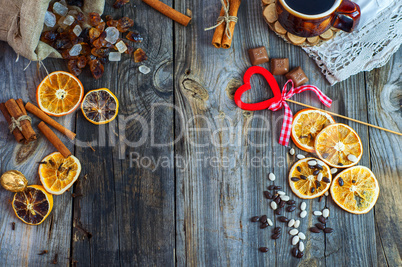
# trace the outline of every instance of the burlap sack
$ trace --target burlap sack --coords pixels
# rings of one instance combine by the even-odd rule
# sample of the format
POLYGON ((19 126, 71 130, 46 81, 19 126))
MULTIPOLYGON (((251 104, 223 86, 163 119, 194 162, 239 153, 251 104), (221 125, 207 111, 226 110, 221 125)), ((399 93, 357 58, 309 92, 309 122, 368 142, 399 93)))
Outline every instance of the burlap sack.
MULTIPOLYGON (((40 41, 40 36, 44 26, 44 17, 50 2, 55 2, 50 0, 0 0, 0 40, 5 41, 20 55, 34 61, 42 60, 47 57, 62 58, 59 52, 50 46, 40 41)), ((84 0, 84 5, 82 9, 85 12, 96 12, 102 14, 103 12, 105 0, 84 0)))

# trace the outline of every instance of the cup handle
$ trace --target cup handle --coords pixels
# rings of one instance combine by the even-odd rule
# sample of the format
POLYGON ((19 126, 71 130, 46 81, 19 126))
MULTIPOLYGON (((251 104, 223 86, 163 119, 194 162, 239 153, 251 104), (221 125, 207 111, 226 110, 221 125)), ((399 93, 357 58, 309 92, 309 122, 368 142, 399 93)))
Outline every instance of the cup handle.
POLYGON ((355 3, 348 0, 343 0, 342 2, 336 11, 335 10, 334 17, 332 22, 332 26, 346 32, 352 32, 354 28, 359 24, 360 18, 361 13, 359 5, 355 3))

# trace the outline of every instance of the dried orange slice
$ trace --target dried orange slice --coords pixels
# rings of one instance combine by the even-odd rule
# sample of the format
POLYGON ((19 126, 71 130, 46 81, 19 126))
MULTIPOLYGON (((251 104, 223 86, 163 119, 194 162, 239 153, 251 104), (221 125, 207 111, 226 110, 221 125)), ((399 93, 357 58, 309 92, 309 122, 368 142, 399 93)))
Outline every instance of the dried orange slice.
POLYGON ((119 102, 117 98, 111 91, 106 88, 100 88, 102 89, 93 90, 87 93, 85 96, 81 107, 83 114, 87 120, 94 124, 100 125, 108 123, 112 121, 117 117, 119 105, 119 102))
POLYGON ((335 203, 343 209, 351 213, 358 214, 363 214, 369 212, 374 206, 378 198, 380 189, 378 182, 374 175, 367 167, 361 166, 355 166, 341 172, 335 177, 330 189, 331 195, 335 203))
POLYGON ((300 198, 306 199, 310 199, 318 197, 324 194, 330 187, 332 176, 329 168, 326 164, 315 158, 309 157, 310 158, 305 158, 298 161, 293 165, 289 173, 289 183, 292 190, 294 194, 300 198))
POLYGON ((327 113, 318 110, 312 109, 303 109, 296 113, 293 118, 291 137, 296 146, 305 151, 311 152, 315 152, 314 145, 315 138, 322 129, 331 124, 336 123, 332 116, 327 113))
POLYGON ((363 153, 363 147, 359 135, 349 126, 344 124, 338 123, 330 125, 325 128, 316 136, 315 143, 315 149, 319 158, 332 167, 345 168, 356 165, 361 158, 363 153))
POLYGON ((72 113, 79 106, 84 94, 84 87, 78 78, 67 72, 61 71, 57 71, 51 73, 43 79, 37 88, 37 93, 36 95, 38 104, 41 110, 49 115, 59 117, 72 113))
POLYGON ((53 207, 53 196, 46 191, 43 186, 37 185, 28 186, 24 191, 15 193, 12 203, 13 209, 17 217, 25 223, 31 225, 38 225, 42 223, 47 217, 50 213, 53 207))
POLYGON ((59 195, 63 193, 70 188, 80 175, 81 169, 81 165, 79 161, 76 157, 72 156, 65 158, 58 151, 49 155, 43 159, 40 165, 39 170, 39 174, 41 182, 47 192, 55 195, 59 195))

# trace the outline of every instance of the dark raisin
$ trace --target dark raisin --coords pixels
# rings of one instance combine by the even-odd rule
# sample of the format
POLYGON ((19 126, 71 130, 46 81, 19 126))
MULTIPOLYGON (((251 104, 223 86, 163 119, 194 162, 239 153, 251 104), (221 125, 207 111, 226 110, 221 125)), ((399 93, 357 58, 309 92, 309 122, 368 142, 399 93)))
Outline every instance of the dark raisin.
POLYGON ((288 200, 287 203, 289 205, 294 205, 296 202, 293 200, 288 200))
POLYGON ((312 227, 311 226, 310 231, 314 233, 319 233, 320 231, 321 230, 316 227, 312 227))
POLYGON ((298 257, 297 256, 299 252, 298 248, 296 247, 295 246, 292 250, 292 254, 294 257, 298 257))
POLYGON ((325 225, 321 223, 316 223, 315 225, 318 229, 323 230, 325 229, 325 225))
POLYGON ((326 222, 326 220, 323 216, 319 216, 318 219, 318 221, 322 223, 323 224, 327 223, 326 222))
POLYGON ((279 221, 283 222, 287 222, 290 220, 288 218, 284 216, 281 216, 277 219, 279 219, 279 221))
POLYGON ((251 218, 251 221, 254 222, 258 222, 259 220, 259 216, 255 216, 251 218))

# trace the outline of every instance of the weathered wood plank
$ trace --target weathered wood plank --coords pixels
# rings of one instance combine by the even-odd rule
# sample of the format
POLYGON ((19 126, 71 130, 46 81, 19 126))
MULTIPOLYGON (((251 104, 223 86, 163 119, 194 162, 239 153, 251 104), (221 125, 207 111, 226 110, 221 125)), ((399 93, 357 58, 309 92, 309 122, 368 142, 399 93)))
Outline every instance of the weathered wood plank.
POLYGON ((144 63, 153 70, 149 75, 140 74, 137 67, 142 64, 135 64, 132 59, 124 56, 120 63, 109 63, 106 67, 105 75, 98 82, 86 77, 83 80, 86 91, 101 87, 106 87, 116 94, 120 102, 119 118, 105 127, 92 125, 79 115, 77 123, 77 137, 83 141, 95 141, 94 152, 89 148, 77 147, 77 157, 83 161, 83 175, 87 174, 89 178, 81 180, 81 185, 76 187, 84 196, 74 201, 74 220, 91 234, 90 239, 83 231, 76 227, 73 231, 73 258, 81 265, 104 266, 127 265, 161 265, 174 266, 174 170, 172 165, 161 167, 161 160, 167 158, 172 163, 173 143, 173 109, 167 105, 172 103, 173 81, 172 59, 173 61, 172 21, 142 3, 130 3, 120 10, 114 10, 110 5, 115 1, 108 1, 105 7, 105 14, 110 14, 116 17, 127 16, 134 19, 136 28, 144 38, 144 42, 135 46, 141 47, 147 52, 149 59, 144 63), (160 147, 153 145, 153 141, 158 144, 162 143, 167 145, 160 147), (166 105, 152 107, 159 104, 166 105))
MULTIPOLYGON (((190 30, 176 27, 176 87, 175 103, 179 106, 186 121, 198 115, 206 118, 195 123, 195 127, 199 129, 210 127, 208 132, 192 134, 176 146, 177 153, 185 158, 192 158, 188 169, 176 172, 177 182, 176 199, 177 233, 176 247, 178 263, 217 265, 237 264, 252 265, 264 262, 274 262, 281 265, 296 265, 356 264, 373 265, 376 261, 374 212, 361 216, 351 215, 334 206, 331 200, 327 205, 332 209, 331 224, 338 230, 337 234, 324 236, 307 234, 305 257, 300 261, 290 257, 290 236, 284 233, 274 244, 269 238, 269 230, 259 230, 257 226, 248 222, 251 216, 272 213, 262 196, 262 192, 267 184, 266 175, 273 170, 279 179, 274 183, 284 187, 286 192, 292 196, 285 179, 289 167, 293 160, 286 155, 287 150, 277 144, 280 128, 281 114, 264 111, 254 113, 239 111, 227 97, 225 90, 232 92, 235 87, 227 89, 228 85, 238 84, 242 74, 249 65, 246 49, 266 44, 267 36, 267 28, 260 16, 259 6, 254 3, 244 3, 238 16, 242 18, 237 26, 233 51, 215 50, 209 43, 212 34, 206 34, 202 32, 204 26, 211 24, 218 9, 214 3, 205 2, 201 4, 208 7, 199 15, 193 13, 193 24, 190 30), (223 119, 230 118, 240 130, 232 134, 233 139, 242 141, 234 145, 219 147, 212 145, 210 135, 212 131, 220 131, 223 119), (203 164, 212 156, 235 158, 238 154, 240 159, 227 169, 203 164), (246 164, 248 159, 267 155, 272 163, 266 168, 254 169, 246 164), (264 126, 263 122, 257 115, 276 122, 270 131, 263 133, 253 132, 249 129, 264 126), (257 250, 258 246, 268 246, 272 248, 269 254, 258 254, 257 250), (260 149, 256 149, 251 144, 258 141, 265 145, 260 149), (193 143, 208 143, 206 147, 197 147, 193 143), (286 158, 286 162, 282 166, 278 165, 281 157, 286 158), (348 236, 359 237, 344 242, 348 236)), ((333 87, 329 86, 316 66, 300 49, 286 44, 271 33, 268 48, 272 57, 289 57, 291 67, 301 66, 309 76, 311 83, 316 85, 336 101, 332 110, 363 120, 367 120, 367 113, 362 111, 368 103, 364 93, 364 75, 361 74, 333 87)), ((300 229, 305 232, 316 222, 316 217, 311 214, 313 210, 322 210, 325 202, 308 201, 309 210, 308 223, 304 221, 300 229)), ((363 140, 365 151, 368 151, 368 129, 360 125, 348 123, 358 131, 363 140)), ((321 106, 312 94, 304 93, 294 99, 305 103, 321 106)), ((200 4, 180 1, 175 6, 179 9, 201 10, 200 4)), ((267 96, 260 92, 249 92, 250 100, 257 101, 267 96)), ((365 153, 361 164, 369 165, 369 154, 365 153)), ((222 144, 229 138, 221 134, 217 144, 222 144)), ((176 132, 181 132, 183 128, 180 124, 180 120, 176 120, 176 132)), ((265 83, 260 80, 253 85, 262 89, 265 83)), ((294 112, 302 108, 293 105, 294 112)), ((281 77, 278 81, 283 85, 284 81, 281 77)))
MULTIPOLYGON (((288 161, 286 154, 287 149, 277 144, 277 135, 280 129, 270 123, 280 118, 282 114, 263 111, 254 113, 238 109, 233 102, 233 92, 239 86, 243 73, 249 65, 247 49, 262 45, 268 46, 268 30, 261 16, 261 8, 253 2, 243 2, 239 15, 241 19, 236 27, 234 44, 232 50, 217 50, 210 45, 212 33, 203 33, 203 27, 213 23, 219 7, 212 1, 202 3, 190 3, 182 1, 175 6, 179 9, 204 10, 201 14, 193 14, 193 24, 190 30, 177 28, 176 49, 176 89, 175 102, 182 112, 185 121, 190 120, 197 116, 201 118, 186 127, 197 128, 198 132, 192 133, 176 145, 176 153, 190 161, 186 170, 176 170, 177 183, 176 198, 177 234, 176 247, 178 264, 223 266, 230 264, 236 266, 242 265, 249 266, 261 265, 274 262, 284 264, 297 263, 296 259, 290 257, 289 235, 285 231, 281 239, 276 242, 270 239, 272 227, 264 230, 259 229, 259 225, 249 221, 252 216, 266 214, 278 225, 284 225, 276 221, 262 193, 268 184, 267 177, 268 172, 274 171, 278 178, 275 183, 282 186, 288 192, 286 181, 288 161), (217 157, 227 162, 227 166, 213 166, 212 157, 217 157), (270 246, 270 253, 260 254, 257 248, 262 246, 270 246), (257 162, 252 161, 261 159, 269 162, 259 167, 257 162), (193 144, 208 144, 202 147, 193 144), (200 131, 209 128, 205 133, 200 131), (203 9, 200 5, 209 7, 203 9), (256 132, 253 128, 261 129, 256 132), (254 144, 261 144, 259 148, 254 144), (213 132, 218 133, 212 137, 213 132)), ((257 78, 252 82, 259 90, 248 93, 250 101, 262 99, 268 95, 262 88, 267 83, 257 78)), ((182 132, 181 118, 176 120, 176 132, 182 132)))
MULTIPOLYGON (((401 195, 402 157, 402 137, 374 129, 370 129, 370 158, 372 169, 378 180, 380 185, 380 195, 377 203, 375 207, 375 219, 377 234, 377 243, 378 265, 383 266, 398 266, 402 265, 400 253, 402 249, 401 242, 401 224, 402 220, 401 195)), ((402 131, 401 101, 402 89, 402 71, 401 67, 402 61, 402 51, 400 48, 388 64, 383 68, 374 70, 366 74, 367 90, 368 103, 369 122, 398 132, 402 131)))
MULTIPOLYGON (((71 193, 67 192, 60 196, 54 196, 54 207, 48 218, 40 226, 30 226, 25 224, 16 217, 11 205, 13 194, 1 188, 0 196, 0 262, 5 266, 26 266, 30 265, 41 266, 49 265, 58 253, 58 262, 63 265, 69 265, 71 233, 72 203, 71 193), (48 254, 38 255, 42 250, 48 250, 48 254), (11 229, 11 222, 15 222, 15 231, 11 229)), ((38 163, 47 155, 56 151, 52 144, 46 140, 37 128, 39 119, 33 117, 33 128, 39 136, 38 140, 27 145, 16 144, 14 137, 8 133, 8 127, 2 115, 0 115, 0 160, 1 166, 0 173, 14 169, 21 171, 28 178, 28 184, 41 184, 38 175, 38 163)), ((15 63, 16 55, 6 43, 0 41, 0 85, 2 89, 0 95, 0 101, 3 102, 11 98, 22 98, 24 102, 29 101, 36 104, 36 87, 47 74, 42 67, 39 71, 34 61, 24 72, 23 69, 28 65, 29 60, 20 57, 19 61, 15 63)), ((65 63, 58 60, 47 59, 43 61, 49 72, 65 68, 65 63)), ((73 114, 60 118, 56 118, 57 121, 74 131, 75 118, 73 114)), ((67 138, 55 132, 71 151, 74 151, 74 146, 67 138)))
MULTIPOLYGON (((356 215, 345 212, 341 209, 329 198, 328 205, 331 211, 330 224, 338 233, 326 235, 326 260, 327 264, 333 264, 337 266, 362 264, 366 266, 372 266, 376 264, 377 260, 376 248, 375 243, 376 239, 375 235, 374 212, 372 211, 364 215, 356 215)), ((333 100, 336 100, 332 109, 343 115, 363 121, 367 121, 368 116, 366 108, 368 104, 365 93, 364 80, 364 72, 352 77, 345 81, 334 86, 331 91, 333 100)), ((335 118, 336 121, 345 123, 351 126, 359 135, 363 144, 363 156, 359 164, 370 168, 370 163, 368 127, 356 123, 335 118)))

